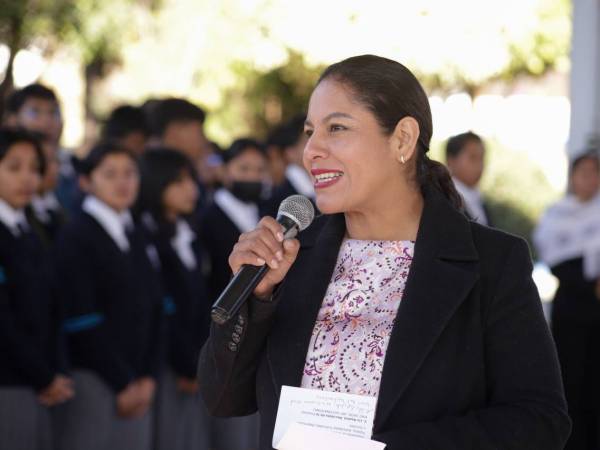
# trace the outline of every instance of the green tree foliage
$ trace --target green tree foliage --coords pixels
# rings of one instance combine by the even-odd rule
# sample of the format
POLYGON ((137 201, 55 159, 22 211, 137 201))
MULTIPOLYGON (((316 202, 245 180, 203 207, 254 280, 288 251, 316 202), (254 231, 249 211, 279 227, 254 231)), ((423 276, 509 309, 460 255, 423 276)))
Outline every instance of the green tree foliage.
POLYGON ((141 9, 156 10, 160 5, 159 0, 62 0, 0 0, 0 42, 6 43, 9 49, 9 61, 3 82, 0 86, 0 93, 5 96, 12 90, 13 84, 12 71, 14 58, 19 50, 34 45, 40 46, 47 55, 60 48, 68 48, 79 55, 86 81, 86 95, 84 99, 86 115, 92 115, 93 84, 108 74, 120 61, 123 41, 131 40, 135 22, 136 12, 141 9))
MULTIPOLYGON (((0 0, 0 41, 6 45, 9 53, 8 61, 3 80, 0 86, 0 99, 6 98, 13 88, 13 71, 14 60, 18 51, 38 41, 44 40, 44 37, 55 36, 59 39, 61 38, 76 14, 75 0, 0 0)), ((3 103, 0 102, 0 117, 2 114, 3 103)))
POLYGON ((295 115, 306 111, 310 95, 321 71, 321 66, 313 67, 309 66, 302 55, 293 51, 289 51, 287 61, 277 67, 264 71, 239 63, 233 64, 233 71, 239 79, 244 81, 241 85, 231 87, 225 91, 223 104, 211 112, 211 121, 226 124, 225 128, 236 135, 248 134, 258 137, 265 137, 270 129, 295 115))

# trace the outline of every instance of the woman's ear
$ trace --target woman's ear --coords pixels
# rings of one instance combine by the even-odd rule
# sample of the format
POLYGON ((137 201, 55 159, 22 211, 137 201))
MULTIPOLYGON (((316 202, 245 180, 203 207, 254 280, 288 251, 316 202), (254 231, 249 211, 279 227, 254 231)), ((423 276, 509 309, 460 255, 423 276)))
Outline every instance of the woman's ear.
POLYGON ((400 163, 404 164, 411 160, 415 155, 418 140, 420 133, 419 123, 412 117, 408 116, 401 119, 397 124, 392 134, 390 141, 392 147, 391 149, 395 159, 400 163))

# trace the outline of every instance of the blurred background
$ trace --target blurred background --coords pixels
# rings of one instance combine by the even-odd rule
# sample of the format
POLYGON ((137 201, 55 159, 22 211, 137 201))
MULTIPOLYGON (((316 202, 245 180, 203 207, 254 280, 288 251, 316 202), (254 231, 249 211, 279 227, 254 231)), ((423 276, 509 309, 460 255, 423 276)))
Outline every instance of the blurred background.
POLYGON ((544 209, 563 194, 567 183, 568 154, 575 154, 593 141, 598 87, 594 87, 594 72, 597 79, 600 2, 591 0, 509 0, 501 2, 423 0, 407 2, 361 1, 329 2, 325 1, 259 0, 0 0, 0 93, 4 98, 14 90, 38 80, 56 90, 62 109, 64 128, 61 144, 81 157, 98 137, 103 121, 114 107, 124 103, 140 104, 149 98, 184 97, 207 110, 206 136, 224 147, 236 136, 247 135, 264 138, 269 129, 305 109, 314 82, 325 65, 354 54, 373 53, 400 61, 416 73, 429 92, 434 117, 434 156, 442 159, 442 144, 449 136, 472 129, 486 141, 486 170, 480 186, 495 217, 495 225, 528 238, 544 209), (570 88, 576 79, 576 92, 570 88))

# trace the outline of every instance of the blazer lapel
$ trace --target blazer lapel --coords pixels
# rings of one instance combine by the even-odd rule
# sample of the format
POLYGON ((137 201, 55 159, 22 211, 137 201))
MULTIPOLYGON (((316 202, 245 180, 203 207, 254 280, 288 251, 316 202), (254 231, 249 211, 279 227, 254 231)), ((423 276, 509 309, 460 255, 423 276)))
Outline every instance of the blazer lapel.
POLYGON ((451 207, 436 191, 426 196, 424 209, 415 246, 414 258, 387 350, 383 371, 374 429, 374 433, 382 426, 407 387, 455 311, 464 300, 478 279, 478 275, 473 269, 478 258, 472 239, 467 219, 451 207))
POLYGON ((302 261, 296 261, 302 265, 296 269, 293 284, 295 291, 285 291, 285 282, 283 288, 285 298, 279 306, 277 316, 274 322, 277 328, 268 343, 268 355, 276 386, 281 385, 300 386, 303 373, 306 354, 315 322, 337 261, 338 252, 345 233, 345 223, 343 214, 336 214, 323 219, 327 221, 322 227, 316 236, 307 236, 306 240, 301 238, 301 246, 308 250, 308 258, 302 261), (314 250, 307 249, 314 246, 314 250))

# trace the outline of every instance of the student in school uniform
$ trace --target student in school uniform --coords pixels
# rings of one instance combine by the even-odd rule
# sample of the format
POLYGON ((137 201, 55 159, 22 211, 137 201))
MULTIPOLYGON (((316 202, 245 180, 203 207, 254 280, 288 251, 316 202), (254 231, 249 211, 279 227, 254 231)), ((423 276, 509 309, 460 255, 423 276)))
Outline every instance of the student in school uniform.
POLYGON ((567 450, 594 450, 600 448, 600 392, 597 379, 600 374, 600 360, 597 355, 600 350, 600 155, 596 149, 580 153, 570 162, 569 189, 565 196, 549 207, 543 215, 533 235, 533 239, 541 261, 548 266, 559 283, 552 305, 551 327, 561 367, 564 388, 572 424, 572 432, 565 446, 567 450))
POLYGON ((55 193, 58 184, 60 163, 58 157, 54 148, 45 140, 43 135, 40 135, 41 143, 45 158, 46 166, 45 173, 37 193, 33 197, 29 206, 26 210, 26 214, 29 222, 41 241, 45 248, 50 248, 55 241, 61 228, 64 224, 66 220, 66 214, 55 193))
POLYGON ((77 180, 75 166, 77 159, 71 152, 60 146, 60 140, 64 124, 58 97, 52 89, 42 84, 35 83, 26 86, 16 91, 8 98, 7 107, 8 122, 32 132, 44 134, 47 145, 51 146, 60 163, 59 178, 56 189, 56 194, 61 204, 67 211, 72 212, 78 210, 80 193, 77 187, 77 180))
POLYGON ((455 186, 462 198, 464 211, 470 219, 483 225, 494 226, 486 203, 478 187, 484 171, 484 165, 485 147, 482 138, 478 135, 470 131, 450 137, 446 145, 446 159, 448 168, 455 186))
POLYGON ((205 287, 203 265, 203 252, 197 235, 187 219, 194 211, 197 203, 198 191, 195 179, 195 170, 190 160, 182 154, 170 149, 163 148, 150 150, 141 157, 141 187, 137 210, 141 213, 141 220, 158 252, 161 264, 165 293, 165 313, 168 317, 167 363, 162 371, 159 379, 155 412, 155 450, 195 450, 208 449, 210 441, 210 419, 203 403, 199 396, 196 375, 199 352, 208 335, 210 303, 205 287))
POLYGON ((104 125, 102 132, 102 140, 113 140, 128 148, 137 155, 142 155, 146 148, 149 131, 145 115, 141 107, 130 105, 122 105, 112 110, 104 125))
MULTIPOLYGON (((201 220, 200 235, 209 258, 210 263, 209 290, 211 302, 214 302, 231 278, 232 274, 228 264, 228 257, 240 234, 254 228, 259 220, 259 209, 258 205, 267 173, 267 159, 263 148, 257 141, 245 138, 234 141, 228 150, 223 153, 224 164, 223 187, 215 192, 214 201, 206 210, 201 220)), ((214 419, 213 427, 215 436, 213 447, 219 450, 246 450, 250 448, 257 448, 258 419, 256 414, 251 416, 226 419, 214 419)))
POLYGON ((271 195, 262 205, 261 210, 267 215, 275 217, 282 201, 292 195, 300 194, 310 198, 316 208, 315 191, 309 173, 304 169, 302 161, 304 148, 308 139, 304 132, 304 123, 306 119, 306 115, 298 115, 273 130, 267 140, 267 149, 272 177, 274 184, 271 195), (285 166, 282 174, 280 168, 282 158, 285 166))
POLYGON ((35 138, 23 131, 0 129, 0 344, 2 359, 0 366, 0 448, 15 450, 45 450, 51 448, 51 427, 48 407, 64 402, 74 394, 71 380, 60 372, 62 359, 60 353, 57 310, 52 299, 45 253, 25 217, 24 209, 38 188, 44 172, 45 162, 41 147, 35 138))
POLYGON ((229 149, 223 152, 224 165, 223 186, 215 192, 213 204, 209 206, 203 214, 200 225, 200 234, 209 257, 211 270, 209 281, 209 293, 215 299, 228 283, 231 277, 231 272, 227 261, 232 248, 241 233, 254 228, 260 219, 259 205, 267 172, 267 161, 265 152, 261 144, 254 139, 242 138, 233 142, 229 149))
POLYGON ((67 224, 56 245, 57 283, 67 318, 64 323, 77 395, 72 401, 65 405, 58 420, 60 433, 57 447, 63 450, 143 450, 151 448, 151 409, 162 352, 163 331, 162 296, 157 252, 145 239, 143 230, 134 223, 129 210, 136 198, 139 186, 139 174, 137 160, 133 153, 113 142, 105 142, 94 147, 81 165, 80 185, 87 194, 82 205, 82 212, 67 224))

